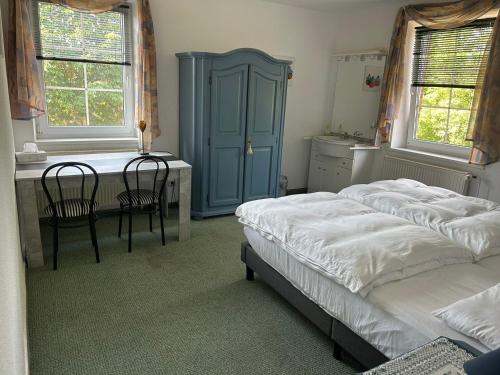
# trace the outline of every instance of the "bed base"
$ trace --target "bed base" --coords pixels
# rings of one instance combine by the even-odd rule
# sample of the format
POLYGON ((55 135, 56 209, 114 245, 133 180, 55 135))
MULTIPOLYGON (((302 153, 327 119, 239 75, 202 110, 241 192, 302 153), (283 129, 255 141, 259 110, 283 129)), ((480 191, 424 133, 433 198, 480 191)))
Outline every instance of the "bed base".
POLYGON ((261 259, 248 242, 243 242, 241 246, 241 259, 246 265, 246 279, 250 281, 254 280, 254 271, 270 286, 321 330, 333 340, 333 354, 336 359, 341 360, 343 351, 347 353, 366 369, 370 369, 388 361, 388 358, 369 343, 360 337, 338 320, 332 317, 298 290, 293 285, 274 269, 261 259))

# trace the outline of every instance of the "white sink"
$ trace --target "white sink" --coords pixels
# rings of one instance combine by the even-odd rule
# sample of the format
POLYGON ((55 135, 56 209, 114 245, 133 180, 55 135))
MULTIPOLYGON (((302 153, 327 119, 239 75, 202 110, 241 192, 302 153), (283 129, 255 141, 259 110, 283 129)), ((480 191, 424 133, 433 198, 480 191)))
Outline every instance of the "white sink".
POLYGON ((347 157, 352 158, 353 153, 351 149, 357 141, 353 139, 344 139, 338 136, 318 136, 313 138, 313 141, 316 142, 319 154, 332 157, 338 157, 343 158, 347 157))
POLYGON ((339 145, 351 146, 352 147, 357 141, 354 139, 345 138, 338 136, 318 136, 313 138, 319 141, 331 143, 339 145))

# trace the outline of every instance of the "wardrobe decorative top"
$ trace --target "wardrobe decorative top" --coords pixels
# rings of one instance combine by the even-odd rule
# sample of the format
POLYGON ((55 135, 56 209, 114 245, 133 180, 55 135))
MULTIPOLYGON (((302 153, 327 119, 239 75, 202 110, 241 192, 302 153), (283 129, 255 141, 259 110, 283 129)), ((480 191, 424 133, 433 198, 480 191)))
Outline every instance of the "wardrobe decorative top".
POLYGON ((175 55, 179 58, 189 58, 205 56, 212 57, 224 57, 236 54, 239 54, 243 52, 247 52, 257 54, 266 59, 272 62, 279 63, 284 63, 289 65, 293 63, 292 61, 278 59, 260 50, 252 48, 242 48, 236 49, 231 51, 222 53, 209 52, 195 51, 178 53, 175 55))

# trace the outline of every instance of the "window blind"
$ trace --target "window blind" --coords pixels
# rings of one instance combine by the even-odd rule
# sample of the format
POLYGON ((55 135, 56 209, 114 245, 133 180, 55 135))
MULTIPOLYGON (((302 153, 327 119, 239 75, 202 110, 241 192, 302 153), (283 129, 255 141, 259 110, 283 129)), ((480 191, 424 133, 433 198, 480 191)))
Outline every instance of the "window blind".
POLYGON ((126 65, 131 65, 132 59, 131 15, 130 8, 126 6, 121 6, 111 11, 96 14, 83 12, 42 0, 33 0, 33 15, 35 47, 38 59, 84 62, 126 65))
POLYGON ((475 88, 478 77, 484 52, 488 53, 491 48, 491 36, 495 19, 478 20, 463 27, 445 30, 435 30, 424 27, 417 28, 414 47, 413 60, 412 85, 418 87, 440 87, 475 88))

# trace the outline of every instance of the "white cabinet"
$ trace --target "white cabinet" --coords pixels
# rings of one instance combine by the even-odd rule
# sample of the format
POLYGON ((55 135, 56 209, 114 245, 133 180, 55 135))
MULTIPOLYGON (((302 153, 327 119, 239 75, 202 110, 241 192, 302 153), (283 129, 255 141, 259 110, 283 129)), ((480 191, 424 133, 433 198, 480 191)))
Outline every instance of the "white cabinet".
POLYGON ((329 183, 325 185, 326 191, 338 192, 344 188, 350 186, 351 182, 352 170, 342 167, 337 166, 329 175, 328 179, 329 183))
POLYGON ((311 159, 309 170, 308 188, 308 192, 315 192, 321 190, 321 178, 323 174, 323 170, 325 167, 325 163, 315 159, 311 159))
MULTIPOLYGON (((318 142, 313 139, 312 143, 308 183, 308 192, 328 191, 337 193, 344 188, 354 184, 369 182, 370 178, 371 162, 371 158, 367 157, 367 152, 360 152, 351 150, 350 146, 346 146, 345 157, 333 157, 322 154, 321 149, 318 142)), ((371 152, 376 152, 376 150, 372 150, 371 152)))

